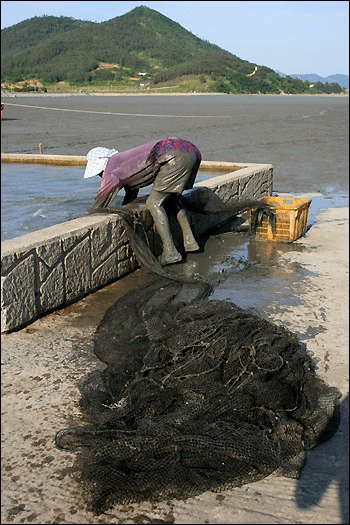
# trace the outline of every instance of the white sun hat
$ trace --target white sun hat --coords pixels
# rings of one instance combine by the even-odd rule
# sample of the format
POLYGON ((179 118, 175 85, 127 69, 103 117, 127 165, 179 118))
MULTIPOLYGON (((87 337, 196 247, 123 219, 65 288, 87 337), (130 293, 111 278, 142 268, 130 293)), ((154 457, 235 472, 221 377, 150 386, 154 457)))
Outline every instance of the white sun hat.
POLYGON ((86 169, 84 174, 84 178, 87 178, 95 176, 99 174, 105 170, 108 160, 114 154, 118 153, 118 151, 114 149, 111 150, 106 148, 101 147, 97 147, 89 151, 87 155, 87 162, 86 169))

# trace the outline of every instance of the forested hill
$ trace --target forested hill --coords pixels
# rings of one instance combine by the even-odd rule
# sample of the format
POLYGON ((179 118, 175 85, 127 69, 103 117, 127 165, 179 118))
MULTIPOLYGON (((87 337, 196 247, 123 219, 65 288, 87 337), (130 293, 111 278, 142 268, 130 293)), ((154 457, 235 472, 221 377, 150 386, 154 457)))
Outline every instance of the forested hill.
POLYGON ((15 25, 1 30, 1 58, 9 57, 12 58, 16 53, 33 47, 51 37, 71 31, 77 28, 94 26, 95 22, 76 20, 69 17, 41 16, 43 17, 36 17, 26 20, 15 25))
POLYGON ((193 91, 233 93, 299 93, 342 92, 339 84, 313 85, 290 77, 282 78, 272 69, 245 61, 213 44, 197 37, 172 20, 149 8, 140 6, 126 14, 102 23, 96 23, 64 17, 45 16, 32 18, 1 31, 1 81, 3 87, 16 83, 35 79, 48 86, 64 81, 72 85, 89 86, 108 85, 115 88, 136 89, 141 84, 145 89, 176 86, 178 91, 193 91))

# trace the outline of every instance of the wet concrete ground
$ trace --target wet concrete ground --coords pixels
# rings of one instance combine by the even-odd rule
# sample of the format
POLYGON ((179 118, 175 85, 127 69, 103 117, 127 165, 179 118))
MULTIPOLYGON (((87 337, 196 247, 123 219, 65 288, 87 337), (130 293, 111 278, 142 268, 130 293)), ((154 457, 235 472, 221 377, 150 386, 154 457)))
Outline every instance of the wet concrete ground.
MULTIPOLYGON (((182 501, 171 500, 155 505, 150 504, 117 506, 98 517, 86 512, 79 487, 69 476, 75 454, 56 449, 54 442, 55 432, 69 426, 79 426, 82 422, 78 405, 79 387, 88 373, 103 367, 93 354, 93 333, 107 309, 121 296, 154 276, 139 270, 71 306, 48 315, 18 332, 2 336, 2 523, 330 523, 348 523, 348 517, 348 219, 348 208, 329 208, 321 214, 306 236, 292 244, 293 250, 276 247, 260 262, 272 264, 260 268, 267 280, 276 279, 288 280, 286 287, 293 291, 298 300, 289 302, 277 292, 267 309, 262 302, 258 305, 266 318, 285 325, 298 334, 318 363, 318 375, 342 392, 340 428, 332 439, 311 452, 299 480, 271 476, 259 482, 215 494, 210 492, 182 501)), ((239 261, 251 242, 244 233, 222 232, 201 241, 202 253, 192 254, 184 263, 184 271, 202 270, 214 283, 224 275, 221 271, 226 265, 220 263, 221 256, 229 253, 239 261)), ((217 294, 222 283, 230 282, 230 286, 220 292, 256 307, 250 300, 260 296, 259 281, 253 278, 249 287, 249 271, 257 268, 253 265, 244 269, 230 268, 228 277, 215 289, 217 294)))

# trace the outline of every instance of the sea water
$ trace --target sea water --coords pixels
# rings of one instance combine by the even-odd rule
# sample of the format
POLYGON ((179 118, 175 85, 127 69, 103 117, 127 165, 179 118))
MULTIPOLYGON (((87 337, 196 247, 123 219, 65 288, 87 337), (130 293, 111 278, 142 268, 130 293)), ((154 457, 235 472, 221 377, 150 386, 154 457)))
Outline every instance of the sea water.
MULTIPOLYGON (((10 164, 1 163, 1 242, 41 229, 70 220, 85 216, 91 210, 96 194, 100 187, 101 181, 100 177, 84 178, 85 167, 81 166, 62 167, 31 164, 10 164)), ((198 172, 196 183, 217 175, 215 173, 198 172)), ((121 205, 125 190, 121 190, 113 201, 112 205, 121 205)), ((139 196, 150 194, 151 185, 139 190, 139 196)))
MULTIPOLYGON (((66 167, 29 164, 1 163, 1 242, 17 237, 73 219, 86 216, 91 209, 96 195, 100 187, 101 179, 97 177, 84 179, 85 166, 74 166, 66 167)), ((315 217, 320 209, 325 208, 349 205, 349 198, 347 193, 341 192, 335 192, 331 189, 329 193, 312 194, 312 205, 309 212, 309 224, 313 222, 315 217)), ((200 182, 222 174, 222 173, 198 171, 196 182, 200 182)), ((121 190, 113 201, 112 205, 121 205, 125 190, 121 190)), ((139 190, 139 196, 148 195, 151 189, 151 185, 139 190)))

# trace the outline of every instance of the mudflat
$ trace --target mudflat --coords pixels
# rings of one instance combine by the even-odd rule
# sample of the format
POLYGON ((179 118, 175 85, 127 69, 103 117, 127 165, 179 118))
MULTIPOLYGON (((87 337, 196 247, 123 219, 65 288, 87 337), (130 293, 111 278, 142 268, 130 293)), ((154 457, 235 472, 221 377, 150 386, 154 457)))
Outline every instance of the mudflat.
POLYGON ((46 154, 85 155, 92 148, 100 146, 123 151, 156 139, 172 136, 182 137, 196 144, 201 151, 203 160, 217 161, 265 163, 274 165, 274 187, 275 191, 300 192, 319 191, 323 192, 348 191, 348 166, 349 148, 348 137, 349 115, 349 97, 345 95, 325 96, 251 95, 197 95, 86 96, 30 96, 2 97, 5 106, 1 129, 1 152, 14 153, 39 153, 39 142, 46 154))

